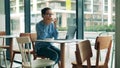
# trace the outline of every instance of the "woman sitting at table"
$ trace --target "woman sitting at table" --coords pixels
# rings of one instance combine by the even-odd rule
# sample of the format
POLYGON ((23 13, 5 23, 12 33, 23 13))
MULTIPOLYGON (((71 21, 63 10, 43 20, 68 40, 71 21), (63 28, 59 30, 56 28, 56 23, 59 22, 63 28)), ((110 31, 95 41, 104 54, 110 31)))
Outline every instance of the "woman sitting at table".
MULTIPOLYGON (((55 19, 53 20, 52 16, 53 14, 51 8, 46 7, 47 8, 43 8, 41 11, 42 16, 43 20, 42 20, 36 24, 37 39, 40 40, 38 39, 43 39, 52 38, 57 39, 58 35, 58 30, 57 32, 56 24, 57 20, 55 19)), ((60 58, 60 50, 51 44, 52 43, 46 42, 36 42, 35 45, 35 49, 38 56, 44 56, 48 58, 50 58, 50 59, 55 61, 55 64, 59 62, 60 58)))

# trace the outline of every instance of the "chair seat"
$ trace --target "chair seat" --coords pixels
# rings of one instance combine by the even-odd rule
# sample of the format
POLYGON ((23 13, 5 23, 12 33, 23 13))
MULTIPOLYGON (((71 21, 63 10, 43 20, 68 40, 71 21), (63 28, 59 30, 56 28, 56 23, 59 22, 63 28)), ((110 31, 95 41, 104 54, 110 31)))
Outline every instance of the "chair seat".
MULTIPOLYGON (((43 59, 36 59, 38 60, 33 60, 31 64, 32 66, 32 68, 37 68, 41 67, 50 66, 54 64, 55 62, 51 60, 43 59)), ((25 68, 29 68, 30 67, 29 62, 27 63, 22 63, 22 64, 25 68)))
MULTIPOLYGON (((91 67, 93 67, 91 68, 96 67, 96 63, 95 60, 92 60, 91 63, 91 67)), ((102 62, 99 62, 99 67, 103 68, 102 67, 104 66, 104 62, 100 61, 102 62)), ((87 62, 85 61, 83 64, 84 68, 85 67, 87 66, 87 62)), ((75 61, 71 63, 73 64, 72 65, 76 66, 77 62, 75 61)))
POLYGON ((5 50, 10 48, 10 46, 6 46, 0 45, 0 52, 7 51, 5 50))
POLYGON ((1 48, 7 49, 11 47, 8 45, 2 46, 4 45, 0 45, 0 49, 1 48))

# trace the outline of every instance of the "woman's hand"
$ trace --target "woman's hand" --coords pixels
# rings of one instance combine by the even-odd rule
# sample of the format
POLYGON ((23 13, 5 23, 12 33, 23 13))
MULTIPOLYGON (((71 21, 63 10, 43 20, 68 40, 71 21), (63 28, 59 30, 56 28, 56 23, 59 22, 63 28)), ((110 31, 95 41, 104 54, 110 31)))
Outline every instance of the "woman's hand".
POLYGON ((54 18, 53 20, 55 28, 57 27, 57 18, 54 18))

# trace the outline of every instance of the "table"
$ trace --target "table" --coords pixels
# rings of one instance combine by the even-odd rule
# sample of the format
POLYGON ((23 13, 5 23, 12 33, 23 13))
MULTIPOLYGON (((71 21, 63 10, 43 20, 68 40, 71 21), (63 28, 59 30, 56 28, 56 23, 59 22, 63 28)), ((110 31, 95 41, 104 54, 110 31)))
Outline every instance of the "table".
POLYGON ((3 46, 5 46, 0 48, 8 48, 10 52, 10 62, 12 57, 13 44, 13 38, 14 38, 18 37, 14 35, 2 35, 4 36, 0 36, 1 39, 2 37, 4 41, 3 46), (5 39, 10 39, 10 43, 9 46, 6 46, 5 41, 5 39))
POLYGON ((53 39, 49 40, 51 39, 46 39, 44 40, 37 40, 35 41, 45 42, 58 43, 60 44, 61 53, 61 57, 60 61, 61 59, 61 64, 60 68, 65 68, 65 43, 69 43, 76 42, 77 43, 83 40, 79 39, 75 39, 69 40, 58 40, 60 39, 56 40, 53 39))

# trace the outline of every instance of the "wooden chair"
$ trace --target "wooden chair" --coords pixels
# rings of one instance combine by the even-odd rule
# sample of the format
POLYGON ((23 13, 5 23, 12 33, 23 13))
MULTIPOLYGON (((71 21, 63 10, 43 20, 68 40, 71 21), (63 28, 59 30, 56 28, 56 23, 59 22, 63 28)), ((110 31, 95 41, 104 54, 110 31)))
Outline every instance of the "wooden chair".
POLYGON ((37 39, 37 37, 36 33, 30 33, 30 37, 33 47, 33 51, 35 56, 34 59, 39 58, 45 59, 47 57, 43 56, 38 56, 35 52, 35 42, 37 39))
MULTIPOLYGON (((13 54, 11 62, 11 66, 10 67, 12 68, 13 63, 15 55, 16 54, 21 54, 20 50, 18 49, 13 49, 13 54)), ((30 48, 30 53, 33 54, 33 58, 37 57, 35 55, 34 49, 34 45, 33 44, 31 50, 30 48)), ((30 37, 30 33, 20 33, 20 37, 27 37, 25 36, 30 37)))
POLYGON ((85 61, 87 61, 87 68, 91 68, 91 64, 90 59, 92 56, 92 52, 91 45, 89 40, 84 40, 86 41, 83 41, 76 45, 76 52, 75 50, 76 61, 74 62, 72 62, 73 67, 71 68, 83 68, 83 66, 82 66, 85 61))
MULTIPOLYGON (((43 59, 48 59, 50 58, 46 58, 45 56, 38 56, 35 52, 35 42, 37 39, 37 34, 35 33, 30 33, 30 36, 33 47, 33 51, 35 56, 34 59, 40 58, 43 59)), ((58 67, 60 68, 60 63, 58 63, 58 67)))
POLYGON ((112 43, 112 36, 99 36, 96 38, 95 47, 95 48, 97 51, 96 64, 94 65, 97 65, 92 67, 101 68, 108 68, 108 64, 110 56, 111 47, 112 43), (100 61, 100 51, 105 49, 106 49, 107 49, 107 51, 105 57, 105 61, 104 62, 100 61))
MULTIPOLYGON (((6 32, 4 31, 0 31, 0 36, 2 36, 6 35, 6 32)), ((0 46, 0 48, 10 49, 9 48, 11 47, 7 45, 7 46, 0 46)), ((2 45, 5 43, 5 42, 3 38, 2 45)))
MULTIPOLYGON (((96 60, 94 61, 93 59, 91 62, 91 67, 94 68, 108 68, 108 64, 110 56, 111 47, 112 43, 112 36, 98 36, 96 39, 95 43, 96 55, 96 60), (104 56, 104 61, 100 61, 101 52, 100 54, 100 52, 104 50, 108 50, 105 52, 104 51, 105 58, 104 56), (106 53, 106 54, 105 55, 105 53, 106 53)), ((85 66, 86 66, 86 63, 82 64, 85 66)), ((76 65, 75 63, 74 65, 76 65)), ((103 59, 103 58, 102 57, 102 59, 103 59)))
POLYGON ((31 60, 30 52, 30 48, 29 43, 30 45, 31 41, 29 37, 18 37, 16 38, 18 43, 19 49, 20 50, 23 62, 22 63, 23 68, 38 68, 42 67, 51 66, 52 67, 55 62, 51 60, 43 59, 41 59, 31 60), (26 44, 27 48, 25 46, 26 44), (27 51, 29 52, 26 52, 27 51))
MULTIPOLYGON (((4 45, 5 41, 4 42, 4 38, 0 40, 3 40, 1 42, 2 44, 0 46, 0 53, 3 52, 3 54, 2 54, 5 62, 5 66, 8 68, 6 56, 6 51, 5 53, 6 49, 9 49, 10 51, 10 46, 6 45, 4 45)), ((4 31, 0 31, 0 36, 2 36, 6 35, 6 32, 4 31)), ((1 58, 0 57, 0 59, 1 59, 1 58)), ((1 61, 0 60, 0 62, 1 62, 1 61)))

